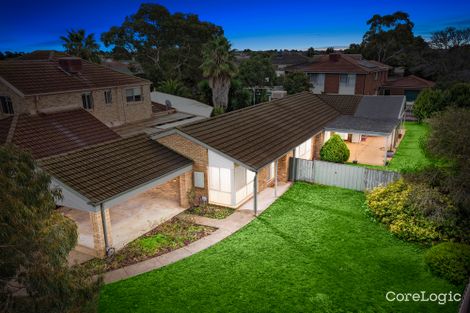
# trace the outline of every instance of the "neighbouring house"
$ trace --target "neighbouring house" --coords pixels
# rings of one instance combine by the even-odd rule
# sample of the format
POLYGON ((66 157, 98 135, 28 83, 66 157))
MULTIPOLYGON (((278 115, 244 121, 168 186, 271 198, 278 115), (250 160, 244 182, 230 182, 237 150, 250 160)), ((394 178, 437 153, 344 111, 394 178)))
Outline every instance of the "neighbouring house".
POLYGON ((309 57, 297 52, 287 52, 283 51, 285 52, 280 52, 276 54, 271 57, 271 63, 273 64, 275 72, 277 77, 285 75, 285 68, 305 63, 311 61, 309 57))
POLYGON ((130 75, 120 73, 101 65, 92 63, 75 57, 69 57, 57 52, 37 51, 19 58, 0 62, 0 117, 3 116, 24 113, 35 114, 57 109, 82 107, 91 113, 107 125, 114 126, 138 121, 150 118, 152 113, 150 94, 150 81, 130 75))
POLYGON ((330 95, 319 96, 336 108, 342 114, 325 125, 325 130, 324 141, 328 140, 332 134, 338 134, 346 143, 350 152, 349 162, 354 162, 373 165, 384 165, 391 157, 396 148, 400 138, 403 134, 403 130, 401 126, 404 119, 405 103, 405 96, 352 96, 330 95))
POLYGON ((384 83, 380 90, 380 94, 387 95, 406 95, 406 101, 412 103, 415 101, 420 91, 426 88, 431 88, 435 86, 434 82, 424 79, 414 75, 407 76, 395 79, 391 79, 384 83))
POLYGON ((389 71, 392 67, 376 61, 364 60, 361 55, 354 54, 350 54, 330 53, 332 54, 314 56, 310 62, 292 66, 285 68, 285 72, 304 72, 310 77, 310 81, 312 85, 311 91, 316 94, 320 94, 324 93, 329 94, 356 95, 377 95, 381 86, 387 81, 389 71))
POLYGON ((77 223, 79 235, 76 250, 92 256, 103 256, 111 249, 118 249, 167 220, 184 211, 188 206, 187 193, 192 186, 191 175, 193 161, 167 148, 143 134, 123 138, 84 109, 79 108, 60 112, 34 114, 20 114, 0 119, 0 144, 14 144, 30 152, 37 161, 40 168, 52 176, 52 186, 60 188, 62 192, 62 199, 57 202, 60 211, 77 223))

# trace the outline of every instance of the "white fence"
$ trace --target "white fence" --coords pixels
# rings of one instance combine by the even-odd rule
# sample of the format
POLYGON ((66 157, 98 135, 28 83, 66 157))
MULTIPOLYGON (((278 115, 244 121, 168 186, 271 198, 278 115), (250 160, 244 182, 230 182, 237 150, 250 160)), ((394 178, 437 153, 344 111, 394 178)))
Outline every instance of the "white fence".
POLYGON ((339 187, 361 191, 372 189, 380 185, 386 185, 400 178, 400 174, 390 171, 378 170, 362 167, 350 165, 333 163, 317 160, 309 160, 299 159, 295 158, 296 168, 296 180, 305 181, 320 184, 339 187))

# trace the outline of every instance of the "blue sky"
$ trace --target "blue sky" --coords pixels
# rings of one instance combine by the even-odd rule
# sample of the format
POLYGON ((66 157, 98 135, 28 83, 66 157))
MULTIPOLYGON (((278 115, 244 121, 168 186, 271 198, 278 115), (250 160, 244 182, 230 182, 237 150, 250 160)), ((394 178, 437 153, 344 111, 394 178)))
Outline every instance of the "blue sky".
MULTIPOLYGON (((388 14, 398 10, 408 12, 415 24, 415 33, 427 37, 431 32, 449 26, 470 27, 470 0, 427 1, 381 0, 362 0, 284 1, 273 0, 269 1, 245 0, 234 1, 222 0, 163 0, 158 2, 173 12, 197 13, 202 20, 210 21, 224 28, 225 34, 236 49, 305 49, 309 47, 324 48, 329 46, 344 47, 353 42, 360 42, 363 34, 367 29, 366 21, 374 14, 388 14)), ((9 1, 1 0, 2 16, 0 20, 0 51, 10 50, 27 52, 38 49, 61 49, 61 44, 58 38, 69 29, 85 28, 89 32, 95 33, 97 37, 112 26, 121 24, 126 16, 136 12, 140 3, 149 1, 94 0, 70 1, 25 1, 21 0, 9 1)))

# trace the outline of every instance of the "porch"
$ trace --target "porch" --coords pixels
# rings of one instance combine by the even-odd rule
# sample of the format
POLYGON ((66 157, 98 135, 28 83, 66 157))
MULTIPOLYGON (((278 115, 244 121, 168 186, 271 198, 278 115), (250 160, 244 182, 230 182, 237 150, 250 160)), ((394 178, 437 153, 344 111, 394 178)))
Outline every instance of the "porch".
POLYGON ((387 138, 382 136, 362 136, 361 141, 355 142, 345 141, 346 144, 350 152, 350 156, 347 162, 356 162, 362 164, 376 165, 381 166, 385 164, 388 159, 386 155, 387 150, 386 148, 387 138))

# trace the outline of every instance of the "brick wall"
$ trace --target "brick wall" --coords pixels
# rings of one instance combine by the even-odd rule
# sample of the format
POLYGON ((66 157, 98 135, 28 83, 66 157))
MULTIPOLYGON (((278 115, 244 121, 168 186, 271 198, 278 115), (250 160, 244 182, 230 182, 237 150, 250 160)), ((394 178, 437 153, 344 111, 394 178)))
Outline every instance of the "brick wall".
POLYGON ((289 157, 290 159, 293 155, 293 152, 291 151, 289 152, 278 160, 278 181, 280 182, 284 182, 284 183, 288 181, 289 157))
POLYGON ((196 144, 181 136, 176 134, 157 139, 157 141, 163 145, 185 156, 193 161, 193 172, 204 172, 204 188, 195 188, 196 196, 198 197, 203 196, 208 197, 208 150, 197 144, 196 144))
POLYGON ((324 92, 326 93, 330 93, 337 94, 339 91, 339 74, 327 74, 325 75, 325 79, 324 92))
POLYGON ((318 133, 313 137, 312 142, 312 159, 320 159, 320 151, 323 144, 324 138, 324 131, 320 131, 322 132, 318 133))
MULTIPOLYGON (((89 212, 91 222, 93 231, 94 248, 98 257, 105 257, 106 255, 105 243, 104 236, 102 220, 100 211, 96 212, 89 212)), ((105 220, 107 227, 107 237, 110 248, 113 244, 112 241, 112 234, 110 214, 109 209, 105 209, 105 220)))

